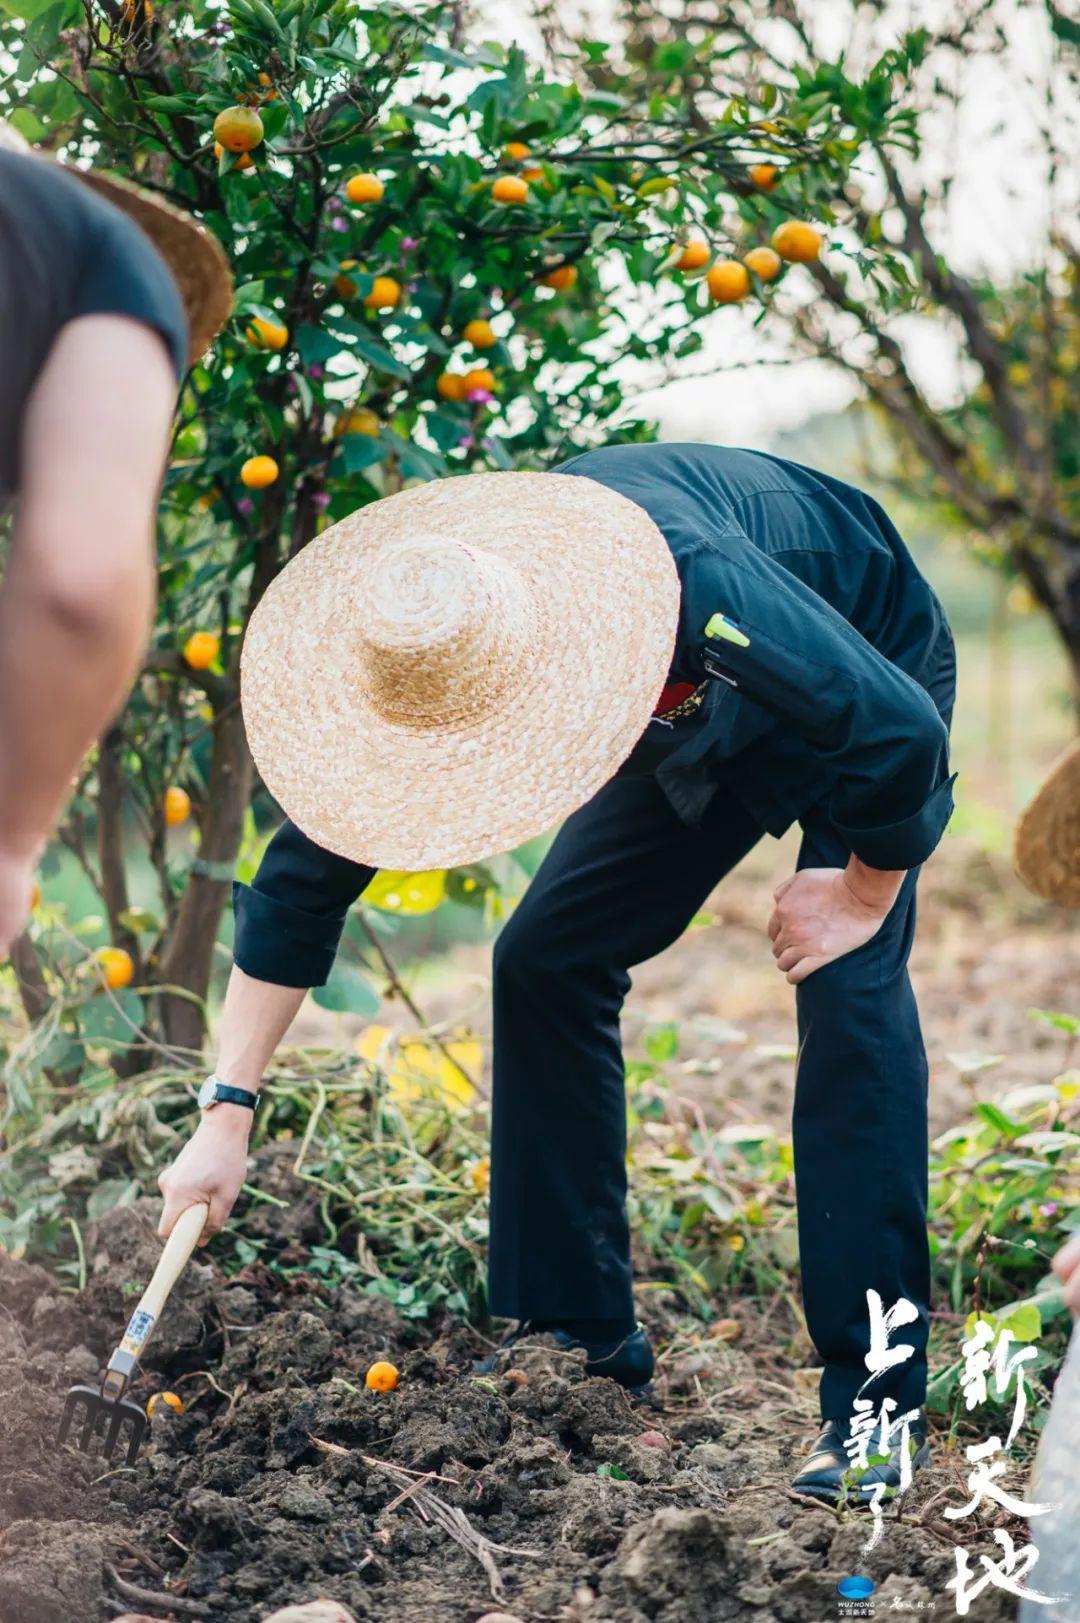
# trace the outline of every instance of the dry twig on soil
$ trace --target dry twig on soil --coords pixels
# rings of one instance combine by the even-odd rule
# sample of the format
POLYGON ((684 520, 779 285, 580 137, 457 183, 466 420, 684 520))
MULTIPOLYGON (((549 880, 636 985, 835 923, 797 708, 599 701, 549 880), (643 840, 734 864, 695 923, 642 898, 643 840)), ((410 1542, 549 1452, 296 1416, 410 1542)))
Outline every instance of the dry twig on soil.
MULTIPOLYGON (((460 1509, 448 1505, 433 1492, 429 1485, 432 1481, 452 1481, 433 1472, 419 1474, 399 1465, 361 1453, 360 1457, 370 1468, 383 1472, 402 1490, 383 1510, 387 1513, 406 1503, 423 1522, 433 1522, 484 1568, 493 1598, 502 1601, 504 1593, 501 1576, 494 1558, 496 1554, 522 1557, 539 1558, 541 1551, 498 1544, 479 1532, 460 1509)), ((351 1451, 343 1446, 311 1436, 311 1441, 323 1452, 347 1456, 351 1451)))
POLYGON ((169 1593, 153 1591, 134 1584, 123 1578, 112 1564, 105 1563, 105 1571, 110 1582, 125 1600, 137 1602, 142 1605, 150 1605, 164 1612, 178 1612, 197 1617, 205 1617, 215 1603, 211 1601, 195 1601, 169 1593))

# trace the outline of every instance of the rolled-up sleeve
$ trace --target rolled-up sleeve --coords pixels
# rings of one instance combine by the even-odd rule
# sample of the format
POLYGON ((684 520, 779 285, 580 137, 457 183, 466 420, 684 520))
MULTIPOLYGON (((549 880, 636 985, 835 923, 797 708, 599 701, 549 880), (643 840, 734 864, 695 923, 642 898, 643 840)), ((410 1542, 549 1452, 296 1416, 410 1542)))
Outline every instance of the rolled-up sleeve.
POLYGON ((697 627, 704 670, 733 684, 741 701, 757 705, 803 737, 831 774, 830 819, 857 857, 878 869, 909 869, 926 860, 938 843, 953 811, 947 729, 928 693, 871 646, 845 619, 801 581, 738 534, 722 546, 705 543, 682 568, 684 636, 697 627), (704 628, 714 613, 723 614, 747 643, 704 635, 704 628))
POLYGON ((234 961, 250 977, 283 986, 306 987, 324 984, 331 972, 349 907, 354 903, 376 871, 319 847, 287 820, 272 838, 251 886, 236 881, 233 888, 235 928, 234 961))

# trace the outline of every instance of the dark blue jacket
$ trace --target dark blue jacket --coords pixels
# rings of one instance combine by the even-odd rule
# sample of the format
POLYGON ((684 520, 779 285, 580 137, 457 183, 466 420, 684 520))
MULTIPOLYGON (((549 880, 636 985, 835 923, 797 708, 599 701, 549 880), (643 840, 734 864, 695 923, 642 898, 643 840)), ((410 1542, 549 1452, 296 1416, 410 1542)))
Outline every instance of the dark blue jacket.
POLYGON ((586 453, 553 470, 588 477, 623 494, 648 512, 672 548, 683 590, 672 680, 707 684, 698 712, 673 722, 654 719, 622 771, 654 774, 682 819, 695 824, 721 781, 765 831, 778 835, 812 806, 824 803, 833 824, 860 858, 875 868, 908 869, 922 862, 937 844, 953 810, 946 727, 925 687, 952 641, 941 607, 882 508, 866 495, 826 475, 765 454, 697 444, 619 446, 586 453), (718 611, 750 641, 747 646, 705 633, 705 626, 718 611))

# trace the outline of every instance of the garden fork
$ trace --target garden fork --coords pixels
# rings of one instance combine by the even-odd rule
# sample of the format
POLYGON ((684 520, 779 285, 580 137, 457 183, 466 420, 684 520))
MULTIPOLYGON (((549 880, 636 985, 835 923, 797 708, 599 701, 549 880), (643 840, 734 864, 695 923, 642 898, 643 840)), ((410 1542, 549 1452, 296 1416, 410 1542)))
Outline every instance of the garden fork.
POLYGON ((178 1218, 166 1242, 154 1273, 131 1317, 123 1337, 110 1358, 100 1386, 74 1385, 68 1393, 58 1434, 58 1443, 64 1443, 78 1414, 81 1424, 77 1447, 89 1453, 95 1436, 104 1431, 103 1455, 107 1460, 113 1457, 126 1426, 128 1430, 126 1466, 133 1466, 149 1422, 143 1407, 124 1396, 143 1350, 176 1282, 201 1236, 209 1207, 202 1203, 186 1208, 178 1218))

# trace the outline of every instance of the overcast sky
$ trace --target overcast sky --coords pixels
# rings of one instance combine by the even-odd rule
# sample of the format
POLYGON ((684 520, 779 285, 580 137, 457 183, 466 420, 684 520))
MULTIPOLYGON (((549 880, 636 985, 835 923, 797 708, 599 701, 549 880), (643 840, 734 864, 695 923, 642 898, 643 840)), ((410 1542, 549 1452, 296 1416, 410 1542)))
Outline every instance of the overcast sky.
MULTIPOLYGON (((959 109, 924 127, 929 137, 922 172, 932 187, 948 173, 954 180, 935 236, 957 269, 1006 277, 1042 263, 1050 222, 1075 222, 1078 214, 1077 168, 1066 164, 1051 188, 1043 128, 1046 120, 1051 38, 1043 8, 1000 0, 997 13, 1009 37, 1008 50, 995 57, 944 57, 940 71, 961 90, 959 109)), ((820 411, 841 408, 851 397, 851 384, 825 363, 809 361, 782 367, 760 363, 784 354, 782 345, 752 330, 752 311, 728 307, 708 318, 704 364, 717 367, 713 373, 637 397, 633 406, 659 418, 665 438, 695 438, 765 447, 774 431, 793 427, 820 411)), ((819 50, 831 57, 845 50, 852 68, 874 58, 881 46, 906 28, 936 23, 956 10, 947 0, 901 0, 884 6, 865 28, 853 24, 849 0, 815 0, 802 8, 811 17, 819 50)), ((961 381, 956 345, 942 322, 927 318, 907 318, 897 327, 914 371, 936 403, 954 395, 961 381)), ((494 0, 487 9, 493 36, 517 39, 528 50, 538 45, 514 8, 494 0)), ((587 5, 566 4, 563 15, 586 15, 600 37, 611 34, 613 7, 608 0, 593 0, 587 5)), ((1051 114, 1059 132, 1065 125, 1064 105, 1051 114)), ((704 369, 699 355, 693 369, 704 369)))

